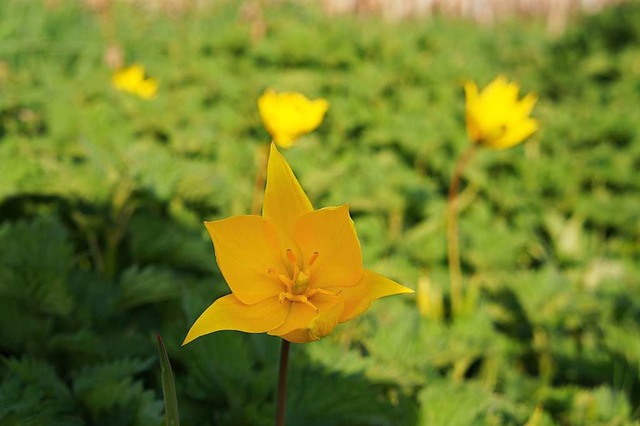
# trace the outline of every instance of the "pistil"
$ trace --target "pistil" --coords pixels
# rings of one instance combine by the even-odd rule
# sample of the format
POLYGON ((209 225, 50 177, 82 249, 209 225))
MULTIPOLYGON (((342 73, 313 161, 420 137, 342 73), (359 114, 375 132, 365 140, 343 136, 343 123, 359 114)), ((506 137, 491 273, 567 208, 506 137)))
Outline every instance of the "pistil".
POLYGON ((293 293, 298 294, 304 294, 309 286, 310 277, 302 271, 298 273, 298 274, 293 283, 293 293))
POLYGON ((294 253, 292 249, 286 249, 287 260, 292 264, 292 276, 290 277, 284 274, 277 274, 274 269, 270 268, 269 273, 275 275, 284 285, 287 289, 279 293, 279 300, 281 304, 286 300, 293 302, 298 302, 304 304, 319 313, 319 309, 309 300, 317 294, 322 294, 335 296, 340 293, 332 292, 319 288, 309 289, 311 277, 311 273, 310 268, 315 262, 319 256, 318 251, 313 252, 303 271, 301 271, 294 253))

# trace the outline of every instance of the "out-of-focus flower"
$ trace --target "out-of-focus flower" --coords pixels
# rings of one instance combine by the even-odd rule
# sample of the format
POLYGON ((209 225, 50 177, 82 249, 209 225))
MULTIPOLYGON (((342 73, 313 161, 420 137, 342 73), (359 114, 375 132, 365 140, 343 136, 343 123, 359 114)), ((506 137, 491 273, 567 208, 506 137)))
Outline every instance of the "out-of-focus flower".
POLYGON ((530 93, 520 100, 518 98, 519 87, 516 83, 508 82, 503 76, 499 76, 480 92, 474 82, 468 81, 464 83, 466 98, 466 116, 467 132, 472 142, 494 149, 505 149, 521 143, 538 129, 538 122, 529 116, 537 100, 537 95, 530 93))
POLYGON ((360 244, 347 205, 314 210, 287 162, 272 142, 268 164, 267 179, 262 216, 246 215, 205 223, 213 242, 218 266, 233 293, 215 300, 194 323, 185 339, 184 344, 206 334, 222 330, 236 330, 252 333, 267 333, 294 342, 304 343, 318 340, 331 332, 337 324, 347 321, 366 311, 373 300, 389 295, 413 292, 407 288, 378 274, 363 268, 360 244))
POLYGON ((311 132, 320 125, 329 106, 328 100, 322 99, 310 100, 300 93, 296 92, 286 92, 278 93, 269 88, 258 100, 259 111, 263 124, 272 137, 274 142, 279 146, 285 148, 291 147, 299 136, 311 132))
POLYGON ((133 94, 144 99, 150 99, 154 97, 157 92, 158 86, 158 81, 154 78, 145 78, 145 71, 143 66, 136 64, 129 67, 121 69, 115 72, 112 78, 112 83, 115 88, 121 91, 133 94))

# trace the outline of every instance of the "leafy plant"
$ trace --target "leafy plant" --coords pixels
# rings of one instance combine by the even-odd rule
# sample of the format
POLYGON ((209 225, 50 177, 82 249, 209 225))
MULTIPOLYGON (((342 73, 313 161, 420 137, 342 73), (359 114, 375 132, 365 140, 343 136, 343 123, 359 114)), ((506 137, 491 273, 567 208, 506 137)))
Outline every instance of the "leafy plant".
POLYGON ((252 39, 251 25, 234 2, 218 2, 205 9, 174 17, 139 9, 128 2, 112 2, 110 21, 75 2, 0 1, 0 384, 0 425, 151 425, 163 422, 162 388, 155 334, 162 334, 174 374, 182 424, 251 425, 272 424, 278 343, 270 337, 225 332, 180 348, 189 326, 212 299, 228 292, 201 222, 249 212, 256 164, 255 146, 270 138, 261 126, 256 101, 267 87, 325 98, 331 103, 325 121, 315 133, 303 137, 286 155, 315 205, 349 204, 363 245, 364 265, 415 289, 419 278, 428 277, 432 294, 439 294, 441 314, 424 314, 412 300, 382 300, 365 316, 344 325, 322 341, 294 349, 288 418, 291 424, 407 425, 426 424, 631 425, 640 423, 640 347, 635 343, 640 332, 640 182, 635 176, 640 162, 640 126, 637 119, 640 9, 634 1, 576 21, 564 37, 551 39, 537 22, 507 22, 488 29, 435 17, 428 21, 392 23, 369 17, 329 18, 313 5, 282 2, 263 9, 265 36, 252 39), (461 263, 472 298, 464 316, 450 316, 444 228, 445 199, 454 160, 465 147, 462 80, 470 78, 482 85, 501 73, 540 95, 535 114, 541 125, 540 133, 521 147, 477 157, 461 180, 460 207, 461 263), (128 62, 140 62, 159 82, 157 97, 149 101, 114 90, 103 57, 106 46, 117 41, 128 62))

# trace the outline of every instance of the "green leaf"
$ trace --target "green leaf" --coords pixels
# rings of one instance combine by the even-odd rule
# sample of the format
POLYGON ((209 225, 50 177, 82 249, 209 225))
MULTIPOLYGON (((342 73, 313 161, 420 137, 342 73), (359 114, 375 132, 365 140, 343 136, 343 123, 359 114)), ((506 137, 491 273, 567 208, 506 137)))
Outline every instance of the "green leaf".
POLYGON ((486 424, 481 420, 483 415, 491 403, 491 392, 475 384, 457 384, 446 382, 432 382, 422 391, 419 397, 422 406, 421 415, 421 424, 428 425, 468 426, 486 424))
POLYGON ((178 278, 172 270, 157 268, 152 266, 141 270, 136 267, 132 267, 124 271, 121 280, 122 293, 120 302, 121 306, 127 309, 139 306, 156 303, 163 301, 177 298, 180 294, 180 289, 178 286, 178 278))
POLYGON ((157 336, 158 347, 160 358, 161 373, 163 393, 165 408, 165 426, 179 426, 179 414, 176 390, 173 374, 165 346, 159 333, 157 336))
POLYGON ((24 357, 19 359, 15 358, 4 360, 3 365, 7 370, 8 374, 0 376, 0 424, 9 426, 28 425, 53 425, 57 426, 68 425, 78 426, 83 424, 80 419, 73 414, 75 410, 75 402, 71 393, 50 362, 24 357))

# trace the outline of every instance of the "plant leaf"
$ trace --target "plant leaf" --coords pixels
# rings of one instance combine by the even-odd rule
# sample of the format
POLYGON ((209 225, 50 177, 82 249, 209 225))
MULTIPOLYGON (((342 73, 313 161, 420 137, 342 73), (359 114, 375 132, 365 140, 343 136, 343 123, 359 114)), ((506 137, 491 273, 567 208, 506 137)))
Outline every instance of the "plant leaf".
POLYGON ((162 384, 165 407, 165 420, 164 424, 167 426, 179 426, 179 414, 176 390, 173 374, 167 353, 161 336, 158 333, 157 337, 160 360, 162 384))

